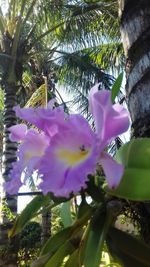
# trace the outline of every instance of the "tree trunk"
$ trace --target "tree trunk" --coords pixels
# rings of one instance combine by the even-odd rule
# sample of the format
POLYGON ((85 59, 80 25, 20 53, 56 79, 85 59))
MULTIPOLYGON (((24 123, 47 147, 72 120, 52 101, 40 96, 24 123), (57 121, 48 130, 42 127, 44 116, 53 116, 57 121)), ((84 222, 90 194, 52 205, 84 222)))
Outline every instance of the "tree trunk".
MULTIPOLYGON (((130 112, 132 123, 132 136, 137 137, 150 137, 150 0, 119 0, 119 14, 121 22, 121 32, 125 55, 126 57, 126 76, 127 80, 126 85, 126 91, 128 106, 130 112)), ((139 206, 138 207, 138 213, 140 217, 141 231, 143 237, 145 241, 150 244, 150 204, 140 203, 135 205, 139 206)))
MULTIPOLYGON (((10 84, 5 82, 3 85, 4 93, 5 91, 4 108, 4 124, 3 145, 3 149, 2 172, 2 177, 3 181, 8 181, 8 175, 12 167, 12 162, 16 161, 16 157, 17 143, 11 142, 9 139, 9 133, 8 128, 11 126, 16 124, 16 116, 14 110, 13 112, 13 108, 16 104, 16 86, 15 82, 10 84)), ((17 265, 17 254, 16 250, 17 248, 14 239, 13 241, 8 239, 8 230, 12 227, 12 223, 8 215, 9 213, 9 209, 15 216, 17 212, 17 197, 11 196, 6 193, 2 187, 1 206, 6 207, 6 209, 2 208, 1 216, 0 233, 0 245, 4 246, 5 248, 5 253, 0 254, 0 267, 16 267, 17 265), (8 210, 8 212, 5 211, 8 210)))
POLYGON ((133 131, 133 135, 136 137, 150 137, 150 1, 148 0, 119 0, 119 13, 121 21, 121 32, 125 55, 127 60, 126 63, 126 76, 127 80, 126 87, 126 91, 128 103, 129 110, 131 115, 133 131))
POLYGON ((51 234, 51 211, 47 210, 46 211, 43 207, 42 216, 42 221, 41 228, 42 226, 41 239, 41 245, 43 246, 50 236, 51 234))

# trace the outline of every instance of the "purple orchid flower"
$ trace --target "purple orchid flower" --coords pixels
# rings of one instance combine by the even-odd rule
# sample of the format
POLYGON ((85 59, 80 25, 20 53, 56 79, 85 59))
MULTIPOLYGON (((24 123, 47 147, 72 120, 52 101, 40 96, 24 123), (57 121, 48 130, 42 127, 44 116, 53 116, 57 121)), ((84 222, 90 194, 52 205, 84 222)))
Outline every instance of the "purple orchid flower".
POLYGON ((35 109, 30 108, 26 109, 15 108, 16 115, 22 119, 27 121, 40 129, 40 133, 34 130, 27 130, 25 125, 14 126, 9 129, 11 133, 10 137, 12 141, 22 141, 19 147, 18 156, 18 160, 15 164, 10 174, 12 180, 6 183, 7 191, 11 194, 18 191, 21 184, 20 179, 21 173, 26 170, 27 175, 31 175, 33 171, 37 170, 41 180, 39 187, 44 193, 52 192, 56 196, 68 197, 72 193, 76 194, 83 188, 85 188, 88 174, 95 174, 97 163, 103 167, 109 187, 113 188, 118 185, 122 176, 124 168, 107 154, 104 149, 111 140, 128 129, 129 125, 129 118, 127 110, 118 104, 112 105, 111 100, 111 93, 106 90, 98 91, 98 84, 90 90, 89 103, 91 112, 95 120, 96 131, 94 132, 84 117, 80 115, 70 115, 66 116, 62 108, 48 109, 41 108, 35 109))
POLYGON ((119 104, 112 105, 111 98, 111 92, 107 90, 103 90, 99 91, 98 89, 98 85, 96 85, 90 90, 89 99, 89 106, 90 110, 93 115, 94 119, 95 119, 96 133, 99 138, 99 147, 101 152, 99 158, 99 162, 102 166, 105 174, 106 175, 106 179, 110 188, 115 188, 119 184, 124 171, 124 167, 120 164, 115 161, 111 156, 103 152, 103 150, 108 144, 112 139, 123 133, 128 130, 129 124, 129 115, 127 110, 119 104))
POLYGON ((35 171, 39 168, 40 161, 42 156, 44 155, 45 151, 48 146, 49 142, 49 140, 45 134, 43 133, 39 133, 35 130, 33 129, 27 130, 27 129, 26 125, 22 124, 14 126, 13 126, 9 128, 10 133, 11 131, 10 137, 12 141, 21 141, 21 144, 19 145, 19 149, 17 153, 18 160, 13 164, 13 167, 9 175, 11 179, 6 183, 5 184, 6 191, 10 194, 16 194, 21 186, 25 183, 27 178, 35 171), (21 177, 23 173, 23 181, 21 181, 21 177))

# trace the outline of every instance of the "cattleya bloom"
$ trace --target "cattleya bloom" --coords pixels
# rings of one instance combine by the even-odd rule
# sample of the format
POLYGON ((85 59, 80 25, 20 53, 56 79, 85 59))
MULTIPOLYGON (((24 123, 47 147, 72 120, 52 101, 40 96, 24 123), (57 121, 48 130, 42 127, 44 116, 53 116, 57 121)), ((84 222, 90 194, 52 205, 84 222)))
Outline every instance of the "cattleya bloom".
POLYGON ((26 125, 22 124, 14 126, 13 126, 9 128, 10 132, 11 132, 10 136, 11 140, 16 141, 21 141, 18 152, 17 153, 18 161, 13 164, 13 167, 10 173, 11 180, 6 183, 6 189, 8 193, 13 194, 17 193, 19 189, 25 182, 28 177, 31 176, 34 170, 38 169, 40 160, 43 155, 44 155, 46 147, 47 147, 49 143, 49 139, 45 135, 44 133, 38 133, 38 131, 33 129, 27 130, 27 129, 26 125), (21 176, 23 172, 24 170, 24 178, 22 182, 21 180, 21 176))
POLYGON ((41 181, 39 188, 45 193, 51 192, 56 196, 68 197, 72 193, 77 194, 82 188, 86 188, 86 183, 88 174, 94 174, 96 170, 97 164, 102 165, 109 187, 113 188, 118 185, 123 174, 124 169, 122 165, 117 163, 112 157, 103 150, 111 140, 128 129, 129 125, 129 118, 128 113, 125 108, 118 104, 111 105, 111 93, 106 90, 98 91, 98 84, 91 89, 89 96, 89 102, 90 110, 95 121, 96 130, 94 132, 84 117, 78 114, 70 115, 66 115, 60 107, 54 109, 50 108, 42 108, 32 109, 34 108, 22 109, 15 106, 16 115, 22 119, 36 126, 39 130, 27 129, 26 125, 19 125, 13 126, 9 129, 11 133, 9 138, 13 141, 21 141, 18 152, 18 161, 14 165, 10 173, 10 181, 6 183, 6 189, 11 194, 17 193, 19 188, 34 171, 37 171, 41 181), (25 171, 24 180, 20 182, 21 173, 25 171))

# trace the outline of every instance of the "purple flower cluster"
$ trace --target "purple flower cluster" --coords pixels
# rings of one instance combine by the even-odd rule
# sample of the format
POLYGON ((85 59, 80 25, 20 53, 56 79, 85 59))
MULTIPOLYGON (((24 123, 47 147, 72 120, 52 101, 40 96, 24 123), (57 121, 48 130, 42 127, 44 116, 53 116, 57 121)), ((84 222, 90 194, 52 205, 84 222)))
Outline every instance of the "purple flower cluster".
POLYGON ((17 193, 21 185, 25 183, 27 178, 35 172, 37 172, 40 178, 39 188, 44 194, 51 192, 56 196, 68 197, 72 193, 77 194, 82 188, 86 188, 86 183, 88 174, 94 174, 98 164, 102 166, 109 186, 110 188, 114 188, 118 185, 123 174, 124 169, 122 165, 118 163, 108 154, 104 150, 110 141, 127 130, 129 126, 129 116, 127 110, 118 104, 111 105, 111 93, 106 90, 98 91, 98 84, 90 90, 89 99, 89 107, 95 121, 95 131, 92 130, 89 124, 84 117, 78 114, 66 115, 61 107, 53 109, 51 108, 42 108, 32 109, 34 108, 22 109, 17 106, 15 109, 16 115, 22 119, 34 125, 39 130, 33 129, 28 130, 25 124, 16 125, 9 128, 11 140, 20 142, 18 150, 18 161, 14 163, 13 167, 10 173, 10 180, 5 185, 6 189, 9 194, 13 194, 17 193))

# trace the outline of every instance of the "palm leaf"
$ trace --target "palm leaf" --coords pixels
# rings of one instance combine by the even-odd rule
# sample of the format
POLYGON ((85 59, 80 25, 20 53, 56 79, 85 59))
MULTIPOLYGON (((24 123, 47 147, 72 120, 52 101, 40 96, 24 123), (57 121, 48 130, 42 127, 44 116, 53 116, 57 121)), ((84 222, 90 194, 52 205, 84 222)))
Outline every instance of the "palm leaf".
POLYGON ((36 107, 41 106, 45 107, 47 104, 47 88, 46 84, 44 84, 40 86, 32 95, 28 101, 25 106, 26 108, 31 107, 36 107))

